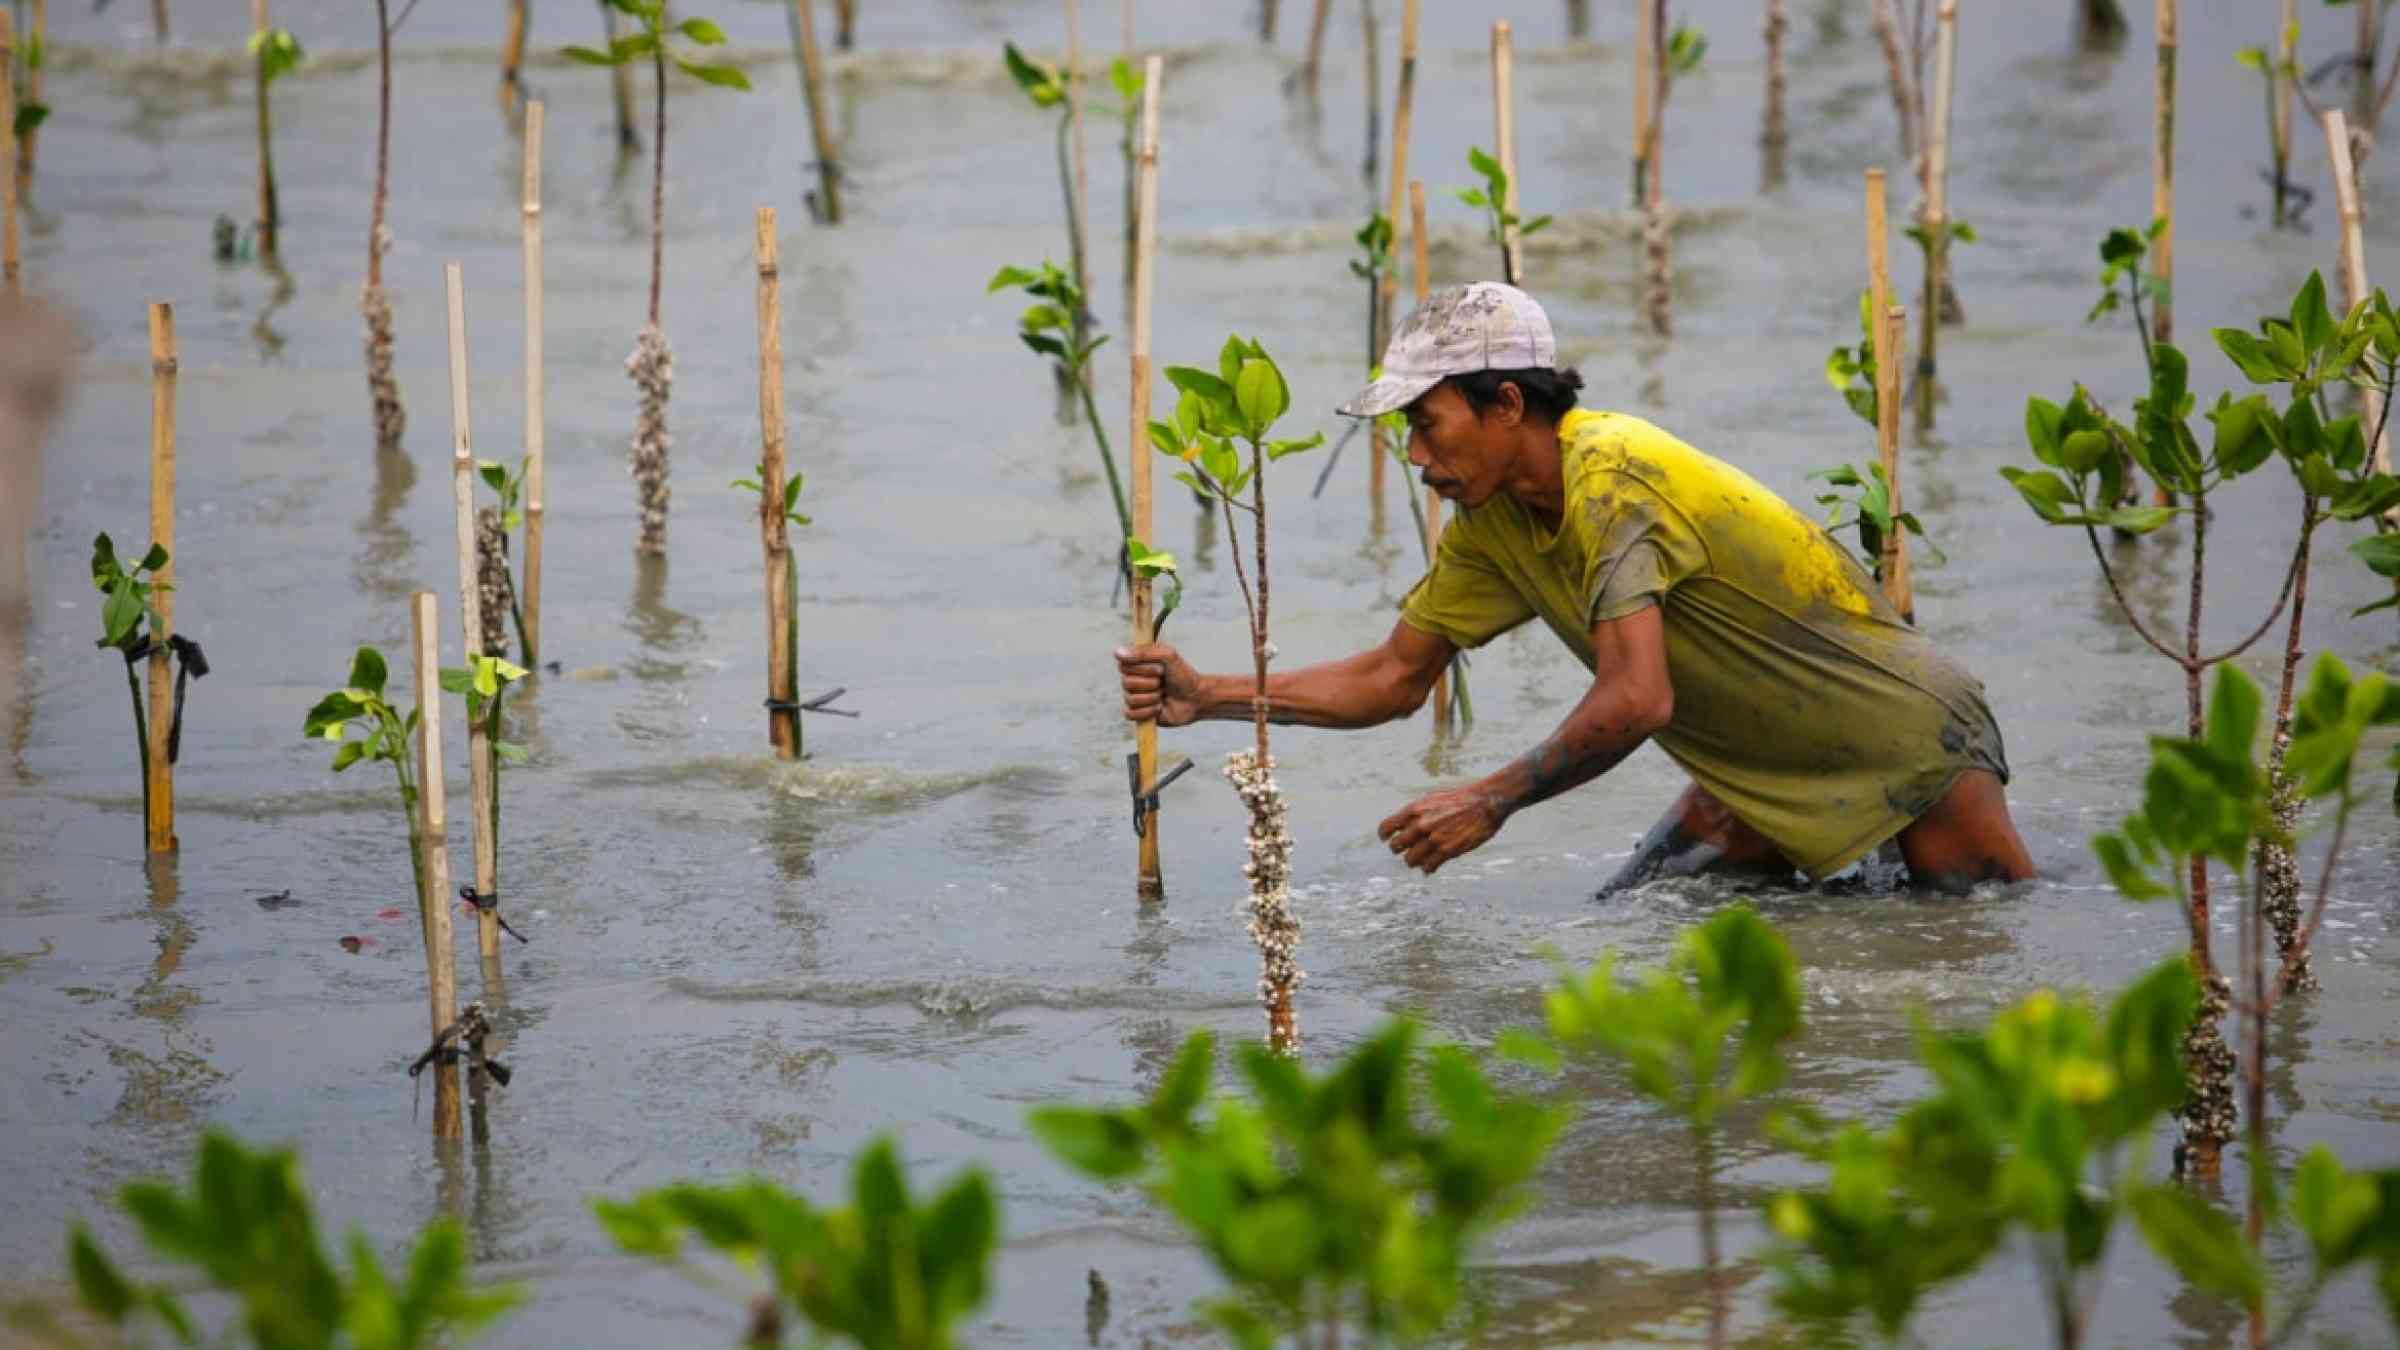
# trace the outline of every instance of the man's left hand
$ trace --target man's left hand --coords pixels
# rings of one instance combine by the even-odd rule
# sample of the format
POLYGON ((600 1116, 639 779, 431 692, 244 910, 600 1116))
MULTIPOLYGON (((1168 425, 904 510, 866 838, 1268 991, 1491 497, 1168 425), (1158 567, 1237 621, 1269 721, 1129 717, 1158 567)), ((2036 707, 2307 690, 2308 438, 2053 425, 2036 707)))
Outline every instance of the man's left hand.
POLYGON ((1479 784, 1437 792, 1421 798, 1384 820, 1378 827, 1378 834, 1408 866, 1433 874, 1446 862, 1476 849, 1495 835, 1506 817, 1489 790, 1479 784))

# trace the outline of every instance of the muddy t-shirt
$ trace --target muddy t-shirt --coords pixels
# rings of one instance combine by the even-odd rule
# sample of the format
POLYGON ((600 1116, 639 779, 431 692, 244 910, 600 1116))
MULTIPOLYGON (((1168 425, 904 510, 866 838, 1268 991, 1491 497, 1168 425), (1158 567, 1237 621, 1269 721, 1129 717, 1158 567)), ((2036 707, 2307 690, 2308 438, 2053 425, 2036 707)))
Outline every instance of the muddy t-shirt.
POLYGON ((1537 616, 1590 668, 1592 625, 1659 604, 1675 704, 1671 721, 1653 739, 1701 785, 1814 878, 1833 873, 1877 847, 1938 801, 1963 770, 1980 767, 2007 776, 2001 739, 1978 682, 1896 615, 1864 567, 1823 529, 1752 478, 1634 417, 1578 409, 1560 421, 1565 500, 1560 528, 1550 532, 1505 492, 1453 519, 1443 531, 1433 567, 1402 602, 1406 623, 1469 649, 1537 616))

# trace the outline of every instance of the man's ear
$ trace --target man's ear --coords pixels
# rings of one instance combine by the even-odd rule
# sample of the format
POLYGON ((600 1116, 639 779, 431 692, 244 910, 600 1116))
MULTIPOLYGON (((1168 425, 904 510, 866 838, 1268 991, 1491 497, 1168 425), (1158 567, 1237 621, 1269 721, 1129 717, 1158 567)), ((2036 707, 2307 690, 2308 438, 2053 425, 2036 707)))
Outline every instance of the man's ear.
POLYGON ((1523 390, 1515 380, 1502 382, 1498 404, 1499 410, 1502 414, 1501 422, 1503 426, 1513 427, 1522 423, 1526 410, 1523 390))

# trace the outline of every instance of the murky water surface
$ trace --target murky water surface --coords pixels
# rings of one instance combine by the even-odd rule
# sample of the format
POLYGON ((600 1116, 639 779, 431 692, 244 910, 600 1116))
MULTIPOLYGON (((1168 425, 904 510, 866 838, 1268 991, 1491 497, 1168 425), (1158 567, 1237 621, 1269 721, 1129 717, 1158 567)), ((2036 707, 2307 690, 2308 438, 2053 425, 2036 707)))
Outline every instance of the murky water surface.
MULTIPOLYGON (((0 785, 1 1263, 45 1282, 71 1215, 125 1238, 106 1201, 125 1179, 178 1170, 203 1123, 301 1145, 326 1221, 392 1238, 444 1208, 463 1212, 484 1268, 528 1279, 536 1297, 494 1343, 640 1346, 730 1340, 735 1312, 610 1250, 584 1197, 754 1169, 825 1195, 863 1140, 896 1129, 923 1177, 979 1161, 998 1178, 1010 1241, 977 1344, 1057 1346, 1082 1339, 1087 1268, 1114 1289, 1107 1345, 1175 1337, 1214 1277, 1140 1198, 1083 1184, 1026 1141, 1029 1104, 1141 1093, 1189 1030, 1255 1035, 1254 958, 1238 919, 1241 812, 1212 770, 1239 727, 1169 733, 1203 768, 1168 796, 1166 906, 1136 907, 1113 680, 1107 490, 986 278, 1061 247, 1047 129, 999 72, 1000 40, 1058 48, 1058 7, 1026 0, 869 2, 858 57, 835 63, 849 223, 809 228, 806 125, 776 6, 720 5, 759 92, 673 90, 665 322, 677 351, 672 563, 638 568, 624 455, 633 398, 620 366, 642 317, 648 168, 614 156, 603 77, 546 57, 549 412, 548 675, 517 703, 533 761, 508 775, 504 891, 531 944, 507 948, 505 1021, 520 1077, 495 1110, 489 1155, 439 1162, 399 1071, 421 1043, 423 962, 413 923, 395 794, 370 768, 335 778, 298 724, 360 642, 404 652, 407 592, 455 594, 440 264, 465 264, 477 450, 512 458, 522 439, 518 152, 494 106, 497 6, 424 5, 400 44, 389 265, 414 471, 377 471, 360 371, 358 315, 373 147, 372 29, 359 4, 283 5, 316 59, 275 94, 289 281, 208 260, 211 219, 249 210, 253 149, 236 5, 179 4, 173 52, 153 60, 145 7, 61 5, 27 270, 82 326, 82 380, 40 485, 29 672, 0 785), (125 704, 82 567, 92 533, 144 534, 148 376, 143 304, 176 301, 182 340, 178 617, 216 667, 194 692, 180 772, 181 861, 146 873, 125 704), (798 536, 804 691, 847 685, 860 721, 813 721, 806 765, 764 756, 760 566, 749 499, 725 487, 757 454, 750 215, 782 209, 791 441, 817 523, 798 536)), ((1920 567, 1922 621, 1984 678, 2009 740, 2014 808, 2048 880, 1977 898, 1769 898, 1807 966, 1809 1019, 1792 1091, 1825 1110, 1875 1116, 1913 1094, 1912 1017, 1964 1023, 2041 982, 2108 990, 2179 945, 2176 916, 2116 900, 2084 847, 2131 802, 2148 735, 2180 723, 2180 685, 2117 621, 2079 541, 2037 525, 1992 471, 2022 459, 2021 402, 2083 381, 2123 407, 2140 374, 2130 331, 2084 325, 2099 233, 2148 215, 2148 53, 2077 54, 2065 2, 1966 8, 1952 199, 1984 240, 1957 253, 1970 326, 1945 334, 1942 429, 1904 455, 1910 493, 1949 559, 1920 567)), ((1787 175, 1762 187, 1756 6, 1701 6, 1713 49, 1672 102, 1666 190, 1680 206, 1676 341, 1638 335, 1625 193, 1630 18, 1602 5, 1591 44, 1565 45, 1561 4, 1429 5, 1412 167, 1433 189, 1438 281, 1490 274, 1476 221, 1444 193, 1491 135, 1483 24, 1516 21, 1525 208, 1562 213, 1529 268, 1595 404, 1642 413, 1800 498, 1810 469, 1873 451, 1817 371, 1863 284, 1858 170, 1894 157, 1882 66, 1859 5, 1796 0, 1787 175)), ((1581 672, 1535 625, 1478 655, 1473 735, 1433 757, 1424 720, 1369 735, 1279 734, 1299 860, 1308 1052, 1323 1061, 1400 1008, 1470 1041, 1535 1018, 1549 950, 1651 959, 1722 896, 1668 888, 1595 904, 1592 890, 1679 786, 1671 763, 1649 751, 1429 881, 1401 872, 1372 829, 1415 792, 1496 766, 1543 735, 1576 698, 1581 672)), ((1229 330, 1258 335, 1291 371, 1301 426, 1322 425, 1359 373, 1360 290, 1342 263, 1367 198, 1357 13, 1338 5, 1320 102, 1293 101, 1235 5, 1148 5, 1144 34, 1169 50, 1156 349, 1164 362, 1205 359, 1229 330)), ((1604 1071, 1566 1081, 1581 1110, 1526 1217, 1487 1252, 1495 1345, 1697 1338, 1702 1306, 1682 1138, 1604 1071)), ((2258 98, 2231 55, 2268 22, 2189 7, 2177 318, 2187 337, 2273 307, 2335 254, 2320 142, 2301 134, 2297 176, 2321 191, 2311 231, 2266 231, 2258 98)), ((2276 1046, 2279 1146, 2399 1157, 2393 825, 2359 828, 2320 948, 2326 993, 2288 1013, 2276 1046)), ((1287 661, 1338 654, 1381 637, 1417 563, 1401 524, 1376 536, 1356 448, 1321 502, 1281 470, 1274 616, 1287 661)), ((2294 502, 2263 479, 2226 499, 2210 547, 2212 635, 2246 630, 2279 579, 2294 502)), ((2184 1290, 2128 1241, 2101 1311, 2106 1343, 2223 1342, 2232 1313, 2184 1290)), ((1157 541, 1189 560, 1191 594, 1174 636, 1207 666, 1245 659, 1224 544, 1165 495, 1157 541)), ((2006 1260, 1932 1302, 1928 1343, 2018 1344, 2033 1336, 2030 1267, 2006 1260)), ((2377 587, 2325 542, 2309 615, 2312 645, 2388 667, 2391 621, 2346 619, 2377 587)), ((1807 1173, 1744 1126, 1732 1150, 1729 1193, 1746 1206, 1807 1173)), ((2124 553, 2138 600, 2163 617, 2180 600, 2184 539, 2124 553)), ((1113 128, 1092 131, 1096 256, 1121 226, 1113 128)), ((2343 1285, 2314 1330, 2379 1341, 2370 1292, 2343 1285)), ((593 38, 590 6, 541 4, 536 49, 593 38)), ((1740 1324, 1767 1335, 1764 1276, 1741 1267, 1740 1324)), ((1123 407, 1122 344, 1101 361, 1101 406, 1123 407)), ((1121 327, 1122 289, 1104 260, 1098 308, 1121 327)), ((2348 30, 2327 18, 2304 43, 2313 62, 2348 30)), ((2378 161, 2369 220, 2400 209, 2378 161)), ((2210 352, 2194 357, 2204 390, 2236 376, 2210 352)), ((1102 5, 1086 38, 1113 51, 1116 16, 1102 5)), ((1728 1249, 1764 1242, 1745 1210, 1728 1249)))

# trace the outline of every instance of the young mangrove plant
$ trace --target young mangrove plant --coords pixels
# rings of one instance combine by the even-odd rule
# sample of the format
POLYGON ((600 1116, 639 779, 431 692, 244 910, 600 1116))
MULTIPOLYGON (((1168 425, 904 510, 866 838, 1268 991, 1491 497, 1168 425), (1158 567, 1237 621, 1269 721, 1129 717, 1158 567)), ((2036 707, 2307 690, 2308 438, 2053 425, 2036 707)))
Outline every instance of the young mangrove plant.
MULTIPOLYGON (((153 789, 149 748, 148 716, 137 665, 153 651, 153 634, 162 628, 152 597, 166 585, 157 580, 158 573, 169 564, 169 551, 155 542, 142 558, 127 567, 117 557, 110 536, 104 532, 95 536, 89 572, 96 591, 105 596, 101 613, 103 633, 94 646, 118 651, 124 661, 137 739, 137 759, 141 766, 144 809, 148 810, 153 789)), ((179 737, 181 696, 179 684, 175 719, 169 734, 169 760, 173 760, 179 737)), ((186 670, 193 669, 187 655, 186 670)))
MULTIPOLYGON (((780 637, 785 649, 785 670, 791 674, 786 686, 771 690, 771 698, 796 709, 799 703, 797 672, 799 668, 797 606, 798 587, 796 554, 786 546, 784 550, 786 599, 784 630, 780 637)), ((813 523, 811 518, 797 510, 804 483, 804 473, 792 469, 778 490, 782 516, 787 525, 806 527, 813 523)), ((764 498, 768 490, 763 482, 767 471, 762 463, 756 470, 758 477, 734 480, 731 486, 764 498)), ((793 757, 798 758, 805 747, 800 743, 803 730, 801 720, 796 711, 791 716, 793 731, 793 757)))
MULTIPOLYGON (((1055 149, 1068 241, 1069 271, 1075 303, 1066 313, 1069 346, 1089 349, 1099 344, 1089 337, 1090 315, 1082 300, 1088 293, 1088 276, 1082 212, 1079 206, 1071 137, 1074 127, 1069 74, 1025 54, 1011 42, 1004 45, 1004 60, 1009 74, 1037 110, 1056 110, 1055 149)), ((1137 115, 1138 99, 1128 98, 1119 116, 1128 119, 1127 144, 1131 143, 1130 119, 1137 115)), ((1080 372, 1054 367, 1062 395, 1070 396, 1066 381, 1080 372)), ((1137 94, 1139 81, 1135 76, 1134 83, 1137 94)))
POLYGON ((495 654, 507 651, 509 628, 513 620, 520 654, 530 661, 532 657, 524 617, 510 568, 510 537, 523 525, 523 512, 519 504, 523 494, 525 470, 522 464, 513 472, 495 460, 477 460, 477 472, 483 483, 493 491, 498 501, 478 507, 476 522, 477 577, 482 651, 495 654))
POLYGON ((1806 476, 1824 480, 1832 490, 1815 495, 1816 502, 1829 508, 1823 527, 1830 534, 1847 527, 1855 527, 1860 553, 1879 584, 1884 580, 1884 544, 1899 530, 1916 537, 1938 562, 1947 559, 1928 539, 1920 519, 1911 511, 1892 512, 1888 479, 1880 462, 1869 462, 1864 469, 1846 463, 1812 471, 1806 476))
MULTIPOLYGON (((2182 671, 2189 737, 2202 736, 2202 680, 2207 669, 2241 654, 2262 638, 2299 594, 2311 536, 2325 513, 2373 514, 2400 499, 2388 476, 2374 472, 2358 417, 2330 418, 2324 387, 2352 379, 2376 338, 2372 305, 2363 304, 2338 323, 2327 309, 2322 277, 2311 275, 2284 316, 2262 323, 2263 340, 2229 329, 2218 334, 2228 356, 2254 380, 2288 382, 2292 397, 2283 410, 2258 393, 2238 401, 2222 394, 2208 413, 2215 441, 2205 452, 2186 424, 2194 405, 2186 359, 2174 345, 2145 338, 2151 379, 2149 394, 2136 402, 2131 425, 2115 419, 2078 385, 2065 405, 2030 399, 2025 423, 2033 453, 2045 468, 2001 470, 2035 513, 2048 523, 2082 529, 2120 612, 2144 643, 2182 671), (2210 492, 2282 457, 2301 489, 2302 507, 2294 553, 2273 608, 2249 635, 2213 654, 2202 650, 2210 492), (2126 596, 2096 528, 2143 535, 2182 514, 2191 519, 2192 549, 2189 600, 2180 644, 2159 636, 2126 596), (2123 505, 2134 468, 2189 508, 2123 505)), ((2217 1030, 2230 996, 2209 952, 2210 879, 2204 854, 2192 855, 2187 893, 2192 963, 2202 982, 2202 1015, 2193 1022, 2187 1075, 2191 1094, 2181 1117, 2194 1164, 2213 1175, 2221 1144, 2232 1136, 2231 1057, 2217 1030)), ((2112 233, 2130 303, 2140 324, 2142 287, 2134 278, 2142 241, 2129 230, 2112 233)), ((2286 665, 2297 665, 2297 628, 2290 630, 2286 665)), ((2400 333, 2387 349, 2400 354, 2400 333)))
POLYGON ((1190 367, 1168 367, 1165 374, 1180 393, 1172 419, 1150 423, 1150 438, 1158 450, 1186 463, 1176 480, 1219 503, 1234 552, 1235 571, 1248 615, 1255 673, 1253 704, 1255 748, 1230 754, 1224 771, 1251 814, 1248 836, 1249 932, 1262 954, 1261 998, 1268 1011, 1269 1044, 1280 1053, 1296 1053, 1299 1039, 1291 994, 1304 975, 1295 960, 1299 923, 1290 906, 1289 874, 1292 839, 1286 827, 1286 811, 1269 752, 1267 667, 1270 660, 1268 519, 1264 474, 1266 464, 1323 444, 1321 433, 1302 439, 1274 439, 1273 425, 1290 407, 1285 377, 1260 344, 1234 336, 1225 342, 1216 373, 1190 367), (1254 529, 1255 587, 1243 567, 1234 511, 1250 513, 1254 529), (1234 442, 1250 447, 1247 465, 1234 442))
POLYGON ((744 1347, 781 1347, 788 1319, 808 1328, 811 1345, 842 1344, 865 1350, 950 1350, 959 1344, 959 1325, 983 1303, 998 1237, 998 1205, 991 1183, 980 1170, 965 1171, 927 1201, 915 1199, 893 1141, 884 1137, 870 1144, 853 1165, 850 1205, 823 1209, 761 1177, 718 1187, 683 1182, 616 1201, 594 1201, 599 1222, 622 1251, 684 1272, 713 1293, 726 1287, 714 1272, 689 1264, 684 1252, 688 1237, 767 1286, 750 1299, 744 1347))
POLYGON ((1125 56, 1112 60, 1109 69, 1109 82, 1119 101, 1118 116, 1120 124, 1124 190, 1124 235, 1125 283, 1130 293, 1136 263, 1138 216, 1138 167, 1137 158, 1139 123, 1145 80, 1142 70, 1125 56))
POLYGON ((1526 219, 1509 209, 1510 176, 1500 161, 1479 147, 1471 147, 1468 154, 1469 167, 1483 179, 1483 186, 1451 189, 1456 200, 1485 212, 1488 241, 1501 251, 1503 271, 1509 267, 1508 241, 1513 233, 1520 241, 1553 223, 1554 216, 1545 214, 1526 219))
POLYGON ((420 715, 414 708, 404 713, 386 699, 387 665, 379 649, 363 645, 356 650, 345 687, 325 694, 305 715, 303 737, 336 743, 330 767, 337 774, 363 760, 391 763, 408 831, 415 896, 424 896, 423 831, 418 810, 419 780, 412 737, 420 715))
POLYGON ((1549 1038, 1515 1032, 1503 1048, 1555 1069, 1561 1053, 1625 1062, 1637 1091, 1683 1122, 1689 1132, 1709 1309, 1709 1345, 1725 1346, 1729 1314, 1717 1229, 1717 1137, 1725 1112, 1780 1085, 1784 1071, 1783 1046, 1801 1030, 1799 970, 1783 937, 1747 906, 1735 906, 1683 932, 1668 964, 1632 985, 1619 980, 1612 955, 1581 975, 1568 974, 1545 997, 1549 1038))
POLYGON ((664 556, 669 502, 668 463, 671 444, 666 417, 672 379, 672 353, 660 323, 663 258, 664 163, 666 152, 666 72, 668 64, 707 84, 746 91, 751 87, 746 76, 736 67, 698 63, 670 50, 670 32, 697 46, 719 46, 726 40, 720 27, 706 18, 690 17, 668 27, 666 0, 606 0, 613 9, 635 19, 638 31, 612 40, 606 52, 572 45, 564 49, 565 55, 588 64, 622 67, 647 56, 653 71, 654 95, 650 270, 647 317, 625 366, 639 393, 636 430, 629 454, 640 517, 636 548, 644 555, 664 556))
POLYGON ((1121 538, 1132 534, 1132 521, 1122 479, 1103 420, 1098 414, 1087 370, 1093 355, 1108 339, 1104 336, 1094 337, 1075 317, 1084 311, 1084 293, 1076 277, 1045 260, 1033 268, 1002 266, 987 285, 987 295, 1014 287, 1034 299, 1019 319, 1019 338, 1028 349, 1049 359, 1061 393, 1074 402, 1062 402, 1062 413, 1080 404, 1113 497, 1121 538))
POLYGON ((1202 1309, 1233 1344, 1255 1350, 1278 1344, 1339 1346, 1346 1326, 1360 1345, 1413 1343, 1460 1327, 1468 1300, 1463 1273, 1475 1244, 1514 1213, 1564 1122, 1563 1112, 1493 1088, 1472 1056, 1453 1046, 1423 1046, 1416 1026, 1403 1018, 1382 1027, 1321 1077, 1268 1047, 1244 1044, 1237 1055, 1247 1094, 1222 1096, 1203 1118, 1216 1054, 1212 1036, 1197 1032, 1187 1041, 1148 1102, 1125 1108, 1040 1107, 1028 1117, 1032 1132, 1066 1165, 1099 1181, 1137 1181, 1196 1238, 1233 1292, 1202 1309))
POLYGON ((367 274, 360 301, 366 329, 365 362, 378 452, 386 454, 400 451, 406 421, 395 374, 393 350, 394 324, 391 306, 382 284, 382 261, 391 244, 385 218, 388 193, 389 149, 391 114, 391 24, 387 14, 388 0, 376 0, 379 90, 375 176, 367 254, 367 274))
POLYGON ((269 90, 275 81, 293 71, 304 58, 303 49, 289 29, 264 26, 264 0, 254 0, 254 12, 261 20, 246 44, 254 62, 257 134, 259 145, 257 252, 262 259, 277 259, 280 217, 271 150, 271 119, 269 90))
POLYGON ((1664 208, 1662 158, 1664 113, 1676 80, 1699 69, 1708 44, 1704 35, 1686 25, 1667 30, 1664 0, 1641 0, 1648 48, 1642 55, 1647 77, 1638 129, 1634 173, 1635 199, 1642 212, 1641 235, 1644 259, 1643 310, 1654 334, 1671 336, 1672 269, 1669 232, 1664 208))
POLYGON ((38 130, 52 111, 44 99, 43 83, 46 60, 46 0, 33 0, 30 23, 25 22, 22 5, 19 9, 19 28, 13 128, 16 144, 16 192, 20 203, 30 197, 38 144, 38 130))
MULTIPOLYGON (((524 746, 504 739, 502 717, 506 686, 524 678, 530 672, 498 655, 478 654, 467 667, 444 667, 439 670, 439 686, 443 692, 465 696, 469 723, 485 732, 490 755, 491 802, 489 818, 482 826, 492 840, 495 858, 500 837, 502 765, 522 765, 528 756, 524 746)), ((496 650, 505 650, 504 640, 496 650)))
MULTIPOLYGON (((147 1247, 145 1265, 174 1268, 176 1276, 153 1284, 123 1272, 80 1222, 70 1230, 66 1256, 84 1326, 96 1321, 125 1338, 151 1322, 181 1344, 244 1345, 260 1350, 426 1350, 457 1343, 498 1320, 524 1297, 518 1287, 470 1285, 466 1237, 453 1221, 438 1218, 421 1229, 404 1271, 385 1271, 374 1242, 355 1230, 348 1236, 346 1272, 321 1239, 296 1157, 289 1150, 253 1151, 223 1132, 204 1134, 188 1189, 163 1182, 134 1182, 119 1190, 118 1203, 147 1247), (186 1302, 197 1292, 231 1303, 231 1317, 207 1336, 186 1302)), ((19 1307, 11 1318, 49 1344, 79 1344, 65 1324, 36 1307, 19 1307)))
POLYGON ((2273 53, 2263 47, 2245 47, 2236 52, 2236 63, 2259 74, 2263 85, 2271 167, 2267 174, 2272 200, 2272 222, 2276 229, 2295 223, 2313 199, 2313 191, 2290 179, 2293 95, 2300 82, 2295 58, 2300 29, 2296 0, 2284 0, 2273 53))

